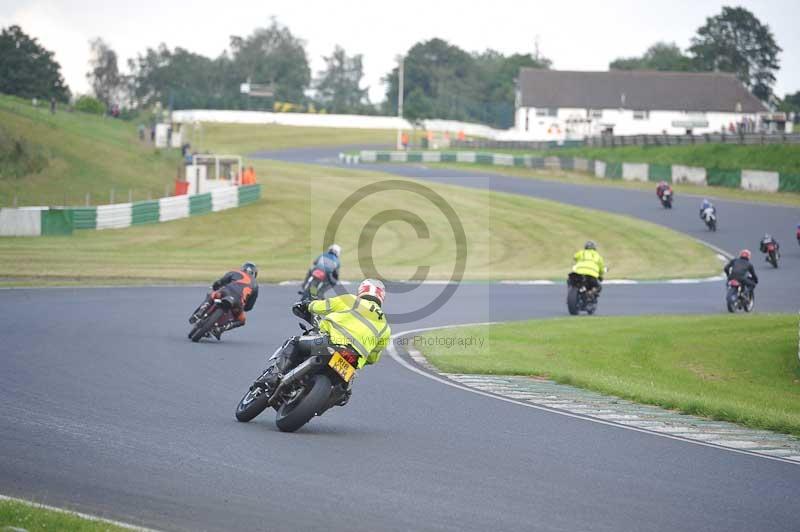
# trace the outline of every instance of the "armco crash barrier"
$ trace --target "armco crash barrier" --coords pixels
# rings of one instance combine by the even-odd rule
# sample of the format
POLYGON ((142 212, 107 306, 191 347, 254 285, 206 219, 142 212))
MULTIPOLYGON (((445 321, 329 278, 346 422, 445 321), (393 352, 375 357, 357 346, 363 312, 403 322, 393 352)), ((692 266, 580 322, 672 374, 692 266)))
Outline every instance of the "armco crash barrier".
POLYGON ((717 186, 769 192, 800 192, 800 174, 791 174, 747 169, 739 170, 642 163, 610 162, 574 157, 537 157, 529 155, 516 155, 461 151, 363 151, 352 160, 364 162, 451 162, 534 168, 583 172, 599 178, 646 182, 666 181, 676 183, 686 183, 703 186, 717 186))
POLYGON ((164 222, 237 207, 252 203, 261 198, 261 186, 257 184, 247 186, 222 188, 208 193, 190 196, 176 196, 140 202, 89 207, 70 208, 30 207, 0 209, 0 236, 35 236, 68 235, 75 229, 113 229, 153 223, 164 222))
POLYGON ((66 209, 51 209, 47 207, 24 207, 20 208, 0 208, 0 236, 25 236, 56 235, 68 235, 72 233, 73 225, 72 213, 66 209))

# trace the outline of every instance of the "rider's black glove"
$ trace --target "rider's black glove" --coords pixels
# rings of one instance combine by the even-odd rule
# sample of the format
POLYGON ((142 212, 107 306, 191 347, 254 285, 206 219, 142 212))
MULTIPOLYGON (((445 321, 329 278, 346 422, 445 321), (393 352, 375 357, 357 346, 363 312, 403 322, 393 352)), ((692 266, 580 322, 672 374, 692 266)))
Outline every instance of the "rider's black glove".
POLYGON ((293 314, 299 317, 304 318, 308 315, 308 306, 310 302, 309 300, 302 300, 297 302, 293 305, 292 310, 293 314))

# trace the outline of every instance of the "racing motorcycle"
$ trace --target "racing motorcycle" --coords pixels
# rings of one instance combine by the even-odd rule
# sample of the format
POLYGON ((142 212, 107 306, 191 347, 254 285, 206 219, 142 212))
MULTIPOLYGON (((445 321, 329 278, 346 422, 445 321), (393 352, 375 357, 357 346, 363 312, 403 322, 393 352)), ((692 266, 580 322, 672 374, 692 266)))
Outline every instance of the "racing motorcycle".
POLYGON ((236 298, 232 295, 228 294, 223 289, 212 292, 210 304, 204 303, 201 307, 197 320, 193 322, 194 316, 189 322, 194 324, 188 335, 192 342, 198 342, 204 337, 210 337, 214 327, 224 324, 233 319, 232 312, 236 302, 236 298))
POLYGON ((702 214, 702 218, 705 223, 707 227, 710 231, 715 232, 717 224, 717 217, 714 211, 711 207, 708 207, 703 210, 702 214))
POLYGON ((269 406, 276 410, 275 424, 281 432, 295 432, 316 416, 320 416, 334 406, 344 406, 349 399, 359 357, 358 353, 348 346, 330 344, 328 336, 320 333, 318 327, 318 317, 297 314, 313 326, 308 327, 301 322, 302 335, 289 338, 272 354, 265 369, 250 387, 238 404, 235 414, 238 421, 247 422, 255 418, 269 406), (286 349, 294 351, 291 362, 295 364, 291 369, 283 367, 289 363, 284 353, 286 349), (280 378, 272 379, 273 387, 267 383, 269 376, 277 373, 280 378), (281 376, 281 370, 289 369, 281 376))
POLYGON ((328 274, 321 268, 314 267, 302 285, 300 291, 298 291, 302 299, 311 299, 309 300, 321 299, 323 294, 329 288, 328 278, 328 274))
POLYGON ((598 302, 598 293, 591 289, 587 276, 572 272, 568 276, 567 283, 568 287, 567 302, 568 311, 572 315, 578 315, 580 311, 584 311, 591 316, 596 310, 598 302))
POLYGON ((667 189, 662 192, 660 199, 662 206, 666 209, 671 209, 673 201, 673 192, 669 189, 667 189))
POLYGON ((774 242, 770 242, 766 244, 766 259, 774 268, 778 268, 779 253, 774 242))
POLYGON ((734 313, 738 311, 751 312, 754 307, 754 295, 752 291, 748 291, 737 279, 730 279, 727 284, 726 304, 729 312, 734 313))

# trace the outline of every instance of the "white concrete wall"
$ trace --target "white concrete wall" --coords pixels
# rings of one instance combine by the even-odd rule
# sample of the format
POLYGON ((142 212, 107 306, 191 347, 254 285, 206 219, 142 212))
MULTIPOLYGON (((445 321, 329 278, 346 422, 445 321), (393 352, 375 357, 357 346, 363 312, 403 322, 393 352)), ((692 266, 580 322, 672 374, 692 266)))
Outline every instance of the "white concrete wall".
POLYGON ((741 188, 751 190, 765 191, 772 192, 777 192, 779 188, 779 176, 778 172, 750 170, 742 170, 741 175, 741 188))
POLYGON ((688 183, 698 185, 706 185, 706 169, 701 167, 692 167, 680 165, 672 165, 671 170, 671 179, 673 183, 688 183))
POLYGON ((641 181, 648 182, 649 165, 646 163, 622 163, 622 176, 624 180, 633 181, 641 181))
MULTIPOLYGON (((313 127, 370 129, 412 129, 412 125, 409 121, 397 117, 383 116, 295 113, 278 113, 258 111, 202 110, 182 110, 171 113, 173 122, 182 124, 198 122, 244 124, 275 124, 292 126, 313 127)), ((426 130, 456 133, 462 131, 467 135, 494 138, 505 132, 481 124, 444 120, 425 120, 423 123, 426 130)))
POLYGON ((594 170, 595 172, 595 176, 599 178, 604 178, 605 176, 606 164, 604 161, 596 160, 595 162, 595 166, 594 170))
POLYGON ((40 236, 41 232, 41 211, 47 209, 47 207, 23 207, 19 208, 0 208, 0 236, 40 236))

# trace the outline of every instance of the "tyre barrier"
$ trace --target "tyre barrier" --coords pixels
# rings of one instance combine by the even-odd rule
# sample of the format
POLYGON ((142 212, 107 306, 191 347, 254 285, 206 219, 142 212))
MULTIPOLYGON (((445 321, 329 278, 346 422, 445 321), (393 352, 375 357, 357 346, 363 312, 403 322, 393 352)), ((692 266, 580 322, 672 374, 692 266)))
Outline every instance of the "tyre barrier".
POLYGON ((220 188, 204 194, 172 196, 155 200, 90 207, 38 207, 0 208, 0 236, 39 236, 70 235, 75 229, 116 229, 147 224, 164 222, 238 207, 258 201, 261 196, 261 184, 220 188))
POLYGON ((780 172, 745 169, 740 170, 642 163, 604 161, 575 157, 542 157, 479 152, 455 151, 378 151, 366 150, 356 154, 339 154, 340 163, 349 164, 387 162, 445 163, 450 162, 511 167, 521 167, 582 172, 602 179, 620 179, 628 181, 685 183, 703 186, 717 186, 767 192, 800 192, 800 175, 780 172))

